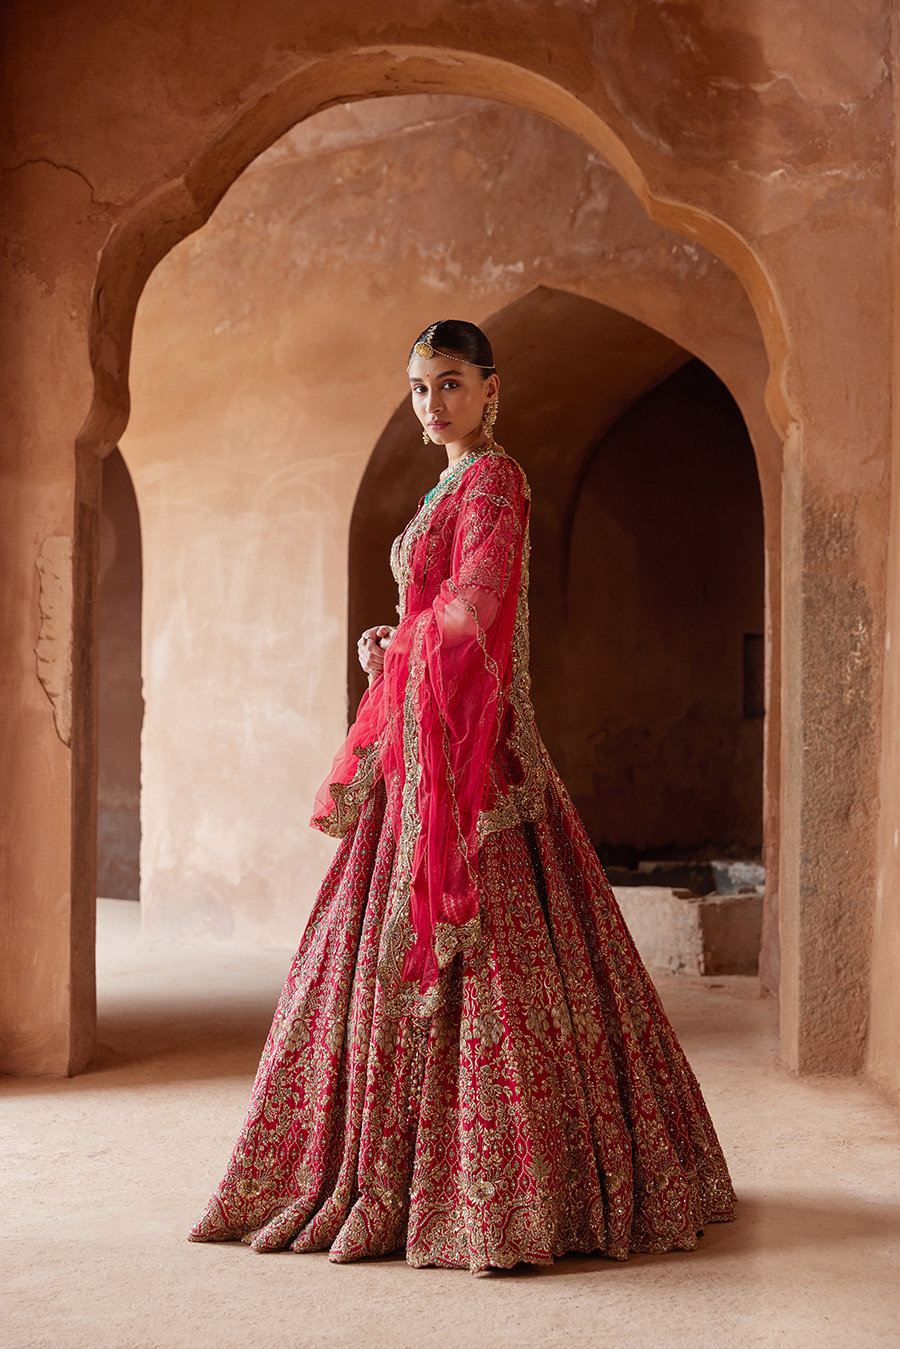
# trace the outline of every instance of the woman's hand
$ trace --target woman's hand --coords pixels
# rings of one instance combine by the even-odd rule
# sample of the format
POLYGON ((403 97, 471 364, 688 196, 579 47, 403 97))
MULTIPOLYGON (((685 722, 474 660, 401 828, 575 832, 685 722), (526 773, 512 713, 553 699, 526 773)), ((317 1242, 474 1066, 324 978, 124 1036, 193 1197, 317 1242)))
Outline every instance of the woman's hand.
POLYGON ((365 630, 358 642, 358 656, 362 669, 369 677, 370 682, 383 672, 385 652, 393 636, 395 629, 385 624, 365 630))

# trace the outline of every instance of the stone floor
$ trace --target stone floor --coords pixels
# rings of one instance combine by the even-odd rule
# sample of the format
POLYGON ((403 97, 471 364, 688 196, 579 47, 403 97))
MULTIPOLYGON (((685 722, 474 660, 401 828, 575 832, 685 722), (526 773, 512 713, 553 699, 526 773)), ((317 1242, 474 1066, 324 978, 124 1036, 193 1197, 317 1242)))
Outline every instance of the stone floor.
POLYGON ((290 953, 141 943, 136 904, 102 901, 99 936, 101 1054, 89 1073, 68 1081, 4 1079, 0 1085, 4 1232, 2 1349, 259 1349, 350 1345, 378 1349, 454 1349, 458 1346, 595 1346, 599 1349, 717 1349, 723 1346, 900 1346, 900 1115, 863 1082, 794 1079, 776 1063, 776 1006, 758 1000, 753 979, 660 979, 662 995, 703 1087, 730 1162, 741 1202, 737 1222, 708 1228, 696 1253, 635 1257, 627 1264, 568 1257, 552 1267, 473 1277, 461 1272, 410 1269, 398 1258, 334 1267, 324 1255, 257 1255, 241 1245, 192 1245, 183 1238, 219 1177, 242 1115, 257 1058, 290 953))

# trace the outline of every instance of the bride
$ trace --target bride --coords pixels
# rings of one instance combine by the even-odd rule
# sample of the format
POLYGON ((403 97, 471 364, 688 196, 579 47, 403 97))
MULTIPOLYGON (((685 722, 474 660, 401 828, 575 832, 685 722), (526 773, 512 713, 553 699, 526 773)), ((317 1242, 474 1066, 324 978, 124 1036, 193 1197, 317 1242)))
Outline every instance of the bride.
POLYGON ((371 684, 316 805, 313 825, 343 841, 330 867, 280 999, 242 1129, 226 1174, 190 1237, 196 1241, 243 1240, 259 1251, 328 1249, 337 1263, 404 1249, 409 1263, 471 1269, 547 1263, 567 1252, 597 1252, 620 1260, 635 1252, 693 1249, 704 1223, 732 1219, 734 1196, 725 1162, 699 1088, 626 928, 590 841, 538 736, 528 691, 528 486, 522 470, 493 439, 500 384, 487 337, 471 323, 448 319, 426 329, 407 362, 413 407, 428 439, 447 449, 448 466, 392 549, 400 624, 368 629, 358 647, 371 684))

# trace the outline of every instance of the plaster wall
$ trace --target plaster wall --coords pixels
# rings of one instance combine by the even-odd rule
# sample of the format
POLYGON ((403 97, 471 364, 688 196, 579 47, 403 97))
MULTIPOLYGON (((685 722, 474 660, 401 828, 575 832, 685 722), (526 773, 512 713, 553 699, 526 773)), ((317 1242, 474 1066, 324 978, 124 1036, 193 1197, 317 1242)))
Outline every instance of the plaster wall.
POLYGON ((74 630, 71 616, 76 605, 90 611, 90 580, 97 561, 97 517, 89 507, 99 488, 100 460, 93 454, 76 459, 73 437, 91 407, 92 383, 86 342, 90 313, 90 289, 104 232, 93 227, 90 189, 76 173, 37 163, 21 170, 15 190, 0 196, 4 237, 18 264, 5 277, 0 325, 0 574, 4 580, 0 610, 0 701, 0 769, 3 779, 0 830, 0 1063, 7 1072, 65 1073, 84 1064, 92 1049, 95 1023, 93 846, 96 833, 94 802, 95 672, 91 623, 74 630))
MULTIPOLYGON (((307 827, 312 798, 344 733, 348 708, 343 680, 349 524, 356 490, 378 435, 405 386, 405 355, 414 336, 438 315, 465 314, 477 320, 552 282, 649 310, 729 368, 748 391, 760 370, 755 324, 731 272, 707 253, 652 224, 621 180, 571 135, 526 112, 463 99, 401 98, 362 107, 333 108, 288 133, 245 172, 205 227, 170 253, 151 278, 137 311, 132 362, 133 415, 121 445, 139 498, 145 550, 142 894, 145 931, 185 938, 284 945, 297 941, 334 845, 307 827), (536 216, 527 206, 538 196, 552 205, 536 216)), ((498 362, 510 370, 518 341, 526 343, 536 370, 512 387, 500 419, 538 472, 538 509, 558 524, 567 511, 559 495, 560 457, 584 449, 603 430, 589 364, 576 375, 570 355, 579 344, 611 386, 606 418, 689 356, 670 339, 616 315, 605 347, 571 307, 554 319, 544 304, 525 335, 520 325, 499 333, 498 362), (618 350, 628 321, 660 354, 632 388, 618 350)), ((561 563, 558 540, 533 560, 551 612, 559 614, 561 563)), ((385 540, 363 540, 364 567, 386 568, 385 540)), ((400 419, 413 434, 412 455, 424 457, 411 412, 404 407, 400 419)), ((411 514, 418 493, 409 492, 401 504, 402 520, 411 514)), ((758 772, 751 788, 758 820, 761 788, 758 772)))
MULTIPOLYGON (((897 301, 900 294, 900 249, 894 248, 893 305, 894 333, 891 407, 893 452, 890 476, 890 528, 887 544, 887 580, 884 631, 884 679, 881 728, 879 792, 878 860, 873 931, 870 1019, 866 1064, 870 1076, 896 1100, 900 1101, 900 878, 900 312, 897 301)), ((895 169, 900 166, 900 105, 895 105, 895 169)), ((894 23, 893 54, 896 64, 900 47, 900 26, 894 23)), ((895 234, 900 227, 900 195, 894 190, 895 234)))

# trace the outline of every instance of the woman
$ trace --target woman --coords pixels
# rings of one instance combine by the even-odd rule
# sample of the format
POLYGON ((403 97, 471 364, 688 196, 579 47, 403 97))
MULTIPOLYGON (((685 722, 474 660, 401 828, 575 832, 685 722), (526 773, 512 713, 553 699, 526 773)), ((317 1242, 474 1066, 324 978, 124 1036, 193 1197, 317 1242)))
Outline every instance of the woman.
POLYGON ((500 385, 489 342, 477 327, 454 319, 432 325, 414 346, 408 364, 413 406, 428 439, 446 447, 449 465, 393 548, 392 563, 400 594, 399 626, 370 628, 360 640, 360 659, 371 680, 356 721, 317 800, 314 825, 341 840, 278 1005, 241 1134, 225 1177, 190 1239, 243 1240, 258 1250, 325 1250, 339 1263, 404 1248, 410 1264, 480 1269, 547 1262, 566 1252, 598 1252, 623 1260, 629 1252, 692 1249, 705 1222, 732 1218, 734 1191, 703 1098, 634 947, 587 835, 538 737, 528 694, 528 490, 523 472, 492 439, 500 385))

